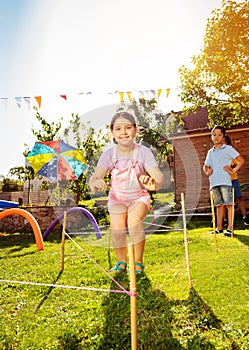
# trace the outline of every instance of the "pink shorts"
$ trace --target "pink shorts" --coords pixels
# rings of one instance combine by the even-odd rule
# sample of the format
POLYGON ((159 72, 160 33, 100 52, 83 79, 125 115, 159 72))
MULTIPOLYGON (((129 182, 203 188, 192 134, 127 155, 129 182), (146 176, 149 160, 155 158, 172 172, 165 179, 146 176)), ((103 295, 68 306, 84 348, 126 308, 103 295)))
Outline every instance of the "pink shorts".
POLYGON ((147 192, 146 194, 141 194, 138 196, 134 197, 131 199, 127 198, 126 200, 117 198, 117 197, 111 194, 109 194, 108 203, 108 208, 109 208, 113 205, 123 205, 127 208, 136 203, 143 202, 147 207, 149 211, 151 209, 150 200, 150 196, 147 192))

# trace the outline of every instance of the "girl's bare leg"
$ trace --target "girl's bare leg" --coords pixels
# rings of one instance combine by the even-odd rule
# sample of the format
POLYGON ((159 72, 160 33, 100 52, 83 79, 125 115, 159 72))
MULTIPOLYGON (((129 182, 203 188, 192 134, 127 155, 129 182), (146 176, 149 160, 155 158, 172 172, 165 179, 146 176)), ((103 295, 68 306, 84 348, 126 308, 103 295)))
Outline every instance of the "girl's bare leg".
MULTIPOLYGON (((130 236, 130 241, 134 244, 134 248, 135 262, 141 263, 142 265, 143 261, 143 257, 145 245, 145 240, 146 242, 143 224, 143 221, 146 216, 148 212, 148 208, 147 207, 144 203, 140 202, 139 202, 131 206, 128 210, 128 229, 130 236)), ((142 270, 142 268, 138 266, 136 266, 137 271, 138 270, 142 270)))
MULTIPOLYGON (((112 240, 112 244, 116 255, 117 261, 127 262, 127 210, 125 206, 119 205, 112 205, 109 211, 110 217, 110 225, 112 240)), ((124 268, 124 265, 120 265, 121 268, 124 268)))

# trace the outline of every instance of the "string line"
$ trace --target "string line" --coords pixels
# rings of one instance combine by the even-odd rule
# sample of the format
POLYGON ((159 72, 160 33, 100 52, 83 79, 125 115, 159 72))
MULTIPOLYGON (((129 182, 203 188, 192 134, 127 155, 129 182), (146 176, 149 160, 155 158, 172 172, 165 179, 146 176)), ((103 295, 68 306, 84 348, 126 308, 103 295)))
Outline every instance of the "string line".
POLYGON ((34 282, 25 281, 9 280, 0 279, 0 283, 9 283, 25 285, 29 285, 40 286, 56 288, 69 289, 82 290, 93 291, 110 292, 117 293, 121 293, 126 294, 130 296, 137 296, 137 294, 131 293, 129 291, 123 290, 112 290, 100 288, 76 286, 62 285, 54 284, 50 284, 34 282))
POLYGON ((99 264, 87 253, 84 250, 77 242, 70 237, 66 231, 65 234, 80 250, 81 250, 89 260, 91 260, 100 270, 116 284, 123 292, 129 295, 130 295, 130 292, 128 291, 117 281, 99 264))
MULTIPOLYGON (((17 281, 17 280, 0 279, 0 283, 9 283, 25 285, 29 285, 40 286, 56 288, 69 289, 80 290, 97 291, 104 292, 121 293, 129 295, 131 297, 137 296, 137 293, 132 293, 124 288, 121 284, 117 281, 99 264, 87 253, 83 250, 83 249, 77 242, 73 240, 67 232, 64 232, 67 237, 83 252, 86 257, 90 260, 109 278, 121 289, 119 290, 112 290, 100 288, 76 286, 61 285, 55 284, 50 284, 34 282, 17 281)), ((164 227, 168 229, 175 229, 168 226, 159 225, 154 223, 150 224, 156 226, 164 227)), ((197 208, 192 208, 194 209, 185 209, 188 210, 194 210, 197 208)), ((202 207, 201 209, 207 208, 211 208, 209 207, 202 207)), ((162 216, 169 216, 167 215, 159 215, 162 216)), ((179 230, 181 230, 180 227, 179 230)))

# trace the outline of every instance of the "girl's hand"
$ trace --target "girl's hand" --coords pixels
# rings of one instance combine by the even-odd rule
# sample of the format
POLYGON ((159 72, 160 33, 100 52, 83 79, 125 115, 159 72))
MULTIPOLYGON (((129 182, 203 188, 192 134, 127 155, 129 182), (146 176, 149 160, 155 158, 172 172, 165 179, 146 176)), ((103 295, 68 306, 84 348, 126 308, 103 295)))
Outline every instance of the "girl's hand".
POLYGON ((98 192, 106 190, 107 186, 104 180, 102 179, 92 179, 91 184, 91 186, 90 186, 93 192, 98 192))
POLYGON ((144 187, 144 188, 150 191, 155 191, 156 189, 156 183, 154 179, 147 175, 142 175, 139 177, 139 181, 144 187))

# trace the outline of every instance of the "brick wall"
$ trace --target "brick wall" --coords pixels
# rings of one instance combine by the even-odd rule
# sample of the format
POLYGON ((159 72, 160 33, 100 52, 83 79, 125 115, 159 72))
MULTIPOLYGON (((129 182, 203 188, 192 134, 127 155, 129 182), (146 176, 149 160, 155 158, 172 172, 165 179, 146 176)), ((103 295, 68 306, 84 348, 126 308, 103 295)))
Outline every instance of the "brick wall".
MULTIPOLYGON (((36 220, 42 232, 44 232, 55 219, 61 214, 62 214, 70 208, 73 208, 68 206, 54 207, 42 206, 40 207, 22 207, 22 209, 26 210, 31 213, 36 220)), ((29 222, 23 217, 19 215, 13 214, 0 220, 0 232, 14 233, 15 232, 32 232, 32 228, 29 222)), ((76 211, 70 213, 67 217, 67 229, 74 232, 81 228, 82 226, 85 227, 89 224, 89 220, 84 217, 81 212, 76 211)), ((62 228, 63 218, 60 223, 57 224, 55 228, 62 228)))
POLYGON ((0 192, 0 200, 4 200, 18 202, 20 198, 24 204, 28 205, 28 203, 32 203, 32 205, 46 205, 49 199, 49 191, 45 190, 46 191, 31 191, 28 195, 28 191, 5 192, 0 192), (30 201, 28 201, 28 196, 30 197, 30 201))

